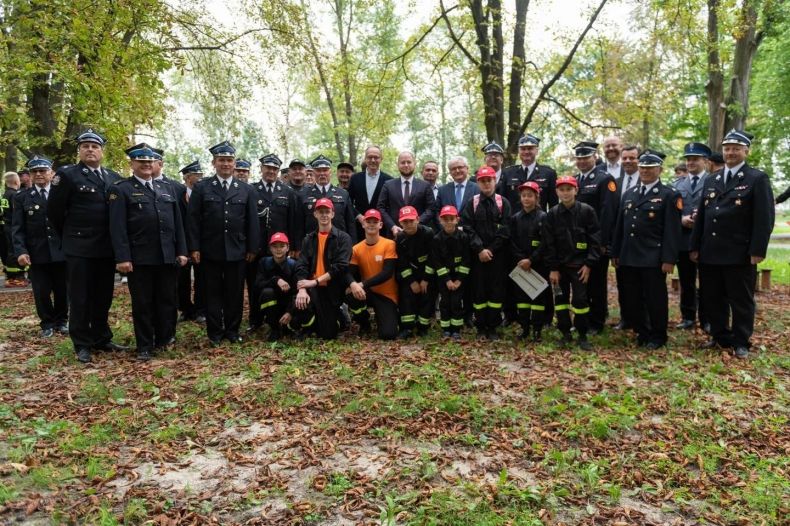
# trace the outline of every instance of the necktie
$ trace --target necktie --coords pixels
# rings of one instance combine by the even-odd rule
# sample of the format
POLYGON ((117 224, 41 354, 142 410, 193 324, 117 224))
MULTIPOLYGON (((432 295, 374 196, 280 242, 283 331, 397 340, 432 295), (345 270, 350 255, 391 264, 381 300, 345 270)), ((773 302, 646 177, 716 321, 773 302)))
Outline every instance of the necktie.
POLYGON ((693 192, 694 188, 695 190, 697 183, 698 185, 699 176, 695 175, 692 178, 691 188, 693 192))
POLYGON ((463 197, 463 191, 464 185, 462 184, 456 184, 455 193, 456 209, 460 211, 463 197))
POLYGON ((640 199, 645 197, 646 192, 647 188, 644 184, 641 188, 640 193, 640 199))
POLYGON ((148 191, 153 193, 154 192, 150 181, 146 181, 145 184, 145 186, 148 191))
POLYGON ((94 170, 94 173, 100 182, 104 183, 104 180, 102 176, 101 170, 97 169, 98 170, 94 170))
POLYGON ((46 200, 47 198, 47 192, 45 188, 41 188, 39 192, 44 199, 46 200))
POLYGON ((327 193, 326 187, 324 186, 322 186, 322 196, 325 197, 326 197, 327 193))
POLYGON ((732 178, 732 171, 730 170, 728 170, 726 174, 725 181, 725 186, 729 183, 732 178))
POLYGON ((408 204, 410 200, 410 182, 411 181, 408 180, 404 181, 405 186, 404 193, 404 203, 408 204))
POLYGON ((223 187, 223 191, 226 192, 227 192, 228 188, 228 182, 227 180, 223 180, 222 183, 223 187))

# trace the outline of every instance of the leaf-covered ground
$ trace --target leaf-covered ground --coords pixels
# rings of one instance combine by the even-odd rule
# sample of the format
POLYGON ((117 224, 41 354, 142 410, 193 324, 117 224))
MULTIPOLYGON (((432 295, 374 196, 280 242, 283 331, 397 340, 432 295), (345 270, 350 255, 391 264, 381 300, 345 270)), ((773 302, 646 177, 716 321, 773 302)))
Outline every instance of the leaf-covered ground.
MULTIPOLYGON (((15 524, 425 524, 784 524, 790 511, 788 393, 790 310, 785 286, 779 291, 760 295, 754 353, 748 362, 737 361, 720 352, 696 350, 705 335, 672 331, 670 348, 652 353, 634 348, 626 336, 612 331, 594 339, 596 352, 554 350, 557 335, 550 333, 538 348, 514 343, 512 336, 495 345, 477 343, 471 331, 460 344, 428 340, 388 343, 347 336, 335 343, 268 344, 262 339, 217 349, 209 349, 200 325, 180 324, 177 348, 147 364, 136 363, 131 354, 100 354, 88 368, 75 362, 68 339, 39 340, 30 292, 0 294, 0 522, 15 524)), ((126 289, 117 287, 112 319, 117 341, 132 341, 126 289)))

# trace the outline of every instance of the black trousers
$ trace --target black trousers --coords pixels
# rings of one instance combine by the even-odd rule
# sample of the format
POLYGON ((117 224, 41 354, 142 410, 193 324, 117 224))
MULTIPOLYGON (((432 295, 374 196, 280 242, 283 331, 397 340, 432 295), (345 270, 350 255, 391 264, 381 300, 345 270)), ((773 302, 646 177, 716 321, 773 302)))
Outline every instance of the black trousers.
POLYGON ((463 327, 465 314, 464 303, 464 299, 466 295, 466 285, 462 282, 459 288, 453 291, 449 291, 446 284, 447 280, 442 278, 437 278, 437 286, 439 295, 440 325, 443 331, 448 331, 454 333, 459 333, 463 327))
POLYGON ((260 257, 259 255, 253 262, 246 263, 245 274, 245 281, 249 305, 249 327, 256 328, 262 324, 263 320, 263 315, 261 311, 261 304, 257 299, 261 291, 254 291, 260 257))
POLYGON ((314 332, 321 339, 329 340, 337 337, 339 329, 339 317, 340 313, 338 296, 342 296, 332 287, 328 286, 307 288, 310 301, 307 308, 303 310, 295 309, 293 313, 293 319, 290 325, 294 329, 314 332))
POLYGON ((483 263, 478 260, 475 261, 472 272, 472 306, 474 311, 476 328, 480 331, 486 331, 495 330, 501 323, 501 314, 506 293, 505 281, 508 277, 508 261, 498 252, 490 262, 483 263))
POLYGON ((754 327, 755 307, 754 295, 756 279, 756 266, 751 264, 735 265, 720 265, 700 264, 699 268, 702 297, 706 317, 711 326, 711 335, 722 347, 749 347, 754 327), (731 329, 729 324, 730 311, 732 312, 731 329))
POLYGON ((108 323, 108 314, 112 303, 115 273, 115 263, 113 258, 86 258, 74 256, 66 256, 69 308, 69 334, 75 348, 101 347, 111 341, 113 335, 108 323))
POLYGON ((701 299, 701 282, 699 289, 697 286, 698 265, 690 260, 688 251, 679 252, 677 265, 680 289, 680 309, 683 320, 699 321, 700 325, 704 325, 707 321, 701 299))
POLYGON ((435 312, 436 293, 434 285, 430 283, 426 292, 417 294, 413 292, 408 284, 400 283, 398 297, 398 308, 400 315, 400 326, 402 330, 409 330, 418 325, 422 328, 428 328, 435 312))
MULTIPOLYGON (((543 326, 546 322, 547 306, 551 297, 551 287, 549 286, 534 299, 533 299, 516 284, 510 278, 509 281, 515 285, 513 295, 517 311, 519 324, 525 332, 529 332, 531 327, 533 332, 540 332, 543 326)), ((548 281, 549 277, 548 272, 541 270, 538 273, 548 281)))
POLYGON ((279 319, 292 307, 295 296, 295 292, 292 288, 288 292, 284 292, 278 287, 266 287, 260 293, 256 302, 254 295, 250 297, 251 309, 254 302, 260 315, 271 328, 280 328, 279 319))
POLYGON ((7 279, 17 279, 24 278, 24 269, 19 266, 17 261, 13 258, 13 246, 11 236, 11 227, 10 223, 4 225, 3 229, 0 233, 0 261, 2 261, 7 279))
POLYGON ((398 305, 390 299, 384 296, 371 291, 366 291, 366 301, 359 301, 350 294, 346 294, 346 302, 352 315, 353 320, 363 325, 370 323, 370 316, 367 309, 371 307, 373 308, 377 326, 378 335, 380 339, 391 340, 396 338, 398 331, 398 305))
POLYGON ((667 340, 668 308, 668 295, 666 281, 666 276, 659 267, 636 267, 624 266, 620 267, 624 288, 624 309, 629 313, 639 344, 654 343, 660 345, 666 344, 667 340))
POLYGON ((602 255, 598 262, 592 267, 587 285, 587 294, 590 308, 589 325, 591 328, 599 331, 604 329, 605 324, 608 317, 608 277, 609 257, 602 255))
POLYGON ((225 261, 201 260, 207 301, 207 334, 210 339, 215 340, 224 337, 233 337, 238 336, 242 317, 245 270, 246 261, 225 261))
POLYGON ((615 272, 617 288, 618 302, 620 313, 620 319, 626 329, 630 329, 634 328, 633 316, 629 316, 630 314, 626 306, 625 289, 625 280, 622 267, 619 266, 615 268, 615 272))
POLYGON ((66 267, 66 262, 52 262, 54 263, 31 264, 29 274, 31 280, 36 310, 42 329, 52 329, 66 324, 68 319, 68 309, 66 267))
POLYGON ((137 351, 151 351, 155 348, 166 344, 174 337, 177 318, 177 287, 176 283, 178 268, 173 265, 134 265, 133 272, 127 274, 132 306, 132 313, 137 351))
POLYGON ((206 310, 204 291, 204 286, 202 278, 202 266, 190 263, 178 269, 178 309, 188 318, 194 318, 199 315, 205 316, 206 310), (193 271, 194 273, 194 301, 193 298, 193 271))
POLYGON ((580 336, 586 336, 589 328, 589 320, 590 306, 587 295, 587 284, 581 282, 578 273, 579 267, 561 267, 559 284, 560 294, 555 296, 555 310, 558 322, 558 329, 565 334, 570 333, 571 327, 570 310, 574 312, 573 324, 580 336))

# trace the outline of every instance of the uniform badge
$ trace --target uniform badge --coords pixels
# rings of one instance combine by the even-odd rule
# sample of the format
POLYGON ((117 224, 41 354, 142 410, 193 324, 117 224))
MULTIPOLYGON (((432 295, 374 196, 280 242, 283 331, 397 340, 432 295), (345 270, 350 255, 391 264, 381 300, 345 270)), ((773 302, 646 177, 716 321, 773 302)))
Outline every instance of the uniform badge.
POLYGON ((589 176, 590 181, 591 180, 595 178, 595 173, 591 173, 589 176))
POLYGON ((659 191, 657 187, 654 187, 652 191, 654 192, 652 193, 658 193, 658 191, 659 191))
POLYGON ((34 215, 34 211, 33 210, 29 210, 28 214, 31 216, 34 215))
POLYGON ((36 204, 35 206, 34 204, 34 209, 38 210, 40 207, 40 205, 36 204))
POLYGON ((735 201, 735 205, 738 206, 740 206, 742 203, 741 199, 736 199, 735 201))
POLYGON ((262 200, 258 200, 258 204, 262 204, 262 200))
POLYGON ((650 213, 649 211, 648 217, 652 219, 653 218, 654 218, 656 214, 654 214, 656 213, 651 211, 650 213))
POLYGON ((113 193, 109 195, 109 200, 114 200, 118 198, 118 195, 114 193, 113 193))
POLYGON ((51 183, 51 185, 58 185, 60 181, 60 177, 59 175, 55 175, 52 180, 51 183))
POLYGON ((678 210, 682 210, 683 208, 683 201, 682 197, 678 197, 676 201, 676 207, 678 210))
POLYGON ((617 189, 616 183, 614 181, 610 181, 607 186, 610 192, 615 192, 617 189))
POLYGON ((715 192, 711 192, 709 195, 709 199, 710 197, 711 199, 715 197, 715 192))
POLYGON ((217 183, 216 179, 215 181, 214 179, 212 182, 212 185, 216 185, 217 183))
POLYGON ((238 183, 234 181, 233 186, 235 187, 233 188, 238 188, 238 183))
POLYGON ((631 209, 632 207, 632 203, 630 202, 629 201, 626 207, 627 209, 631 209))

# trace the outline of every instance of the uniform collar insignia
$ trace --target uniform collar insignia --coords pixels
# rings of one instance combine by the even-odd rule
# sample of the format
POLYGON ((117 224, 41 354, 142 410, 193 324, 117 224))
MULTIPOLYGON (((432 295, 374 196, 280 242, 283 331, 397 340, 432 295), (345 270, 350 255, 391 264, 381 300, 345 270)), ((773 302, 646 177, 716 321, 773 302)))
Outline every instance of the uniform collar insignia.
POLYGON ((216 179, 212 181, 212 185, 216 185, 217 183, 216 179))
POLYGON ((721 175, 717 175, 716 177, 716 181, 720 181, 721 179, 721 175))
POLYGON ((238 183, 234 181, 233 186, 235 187, 233 188, 238 188, 238 183))
POLYGON ((657 187, 654 187, 652 191, 654 192, 652 193, 658 193, 658 191, 659 191, 657 187))

